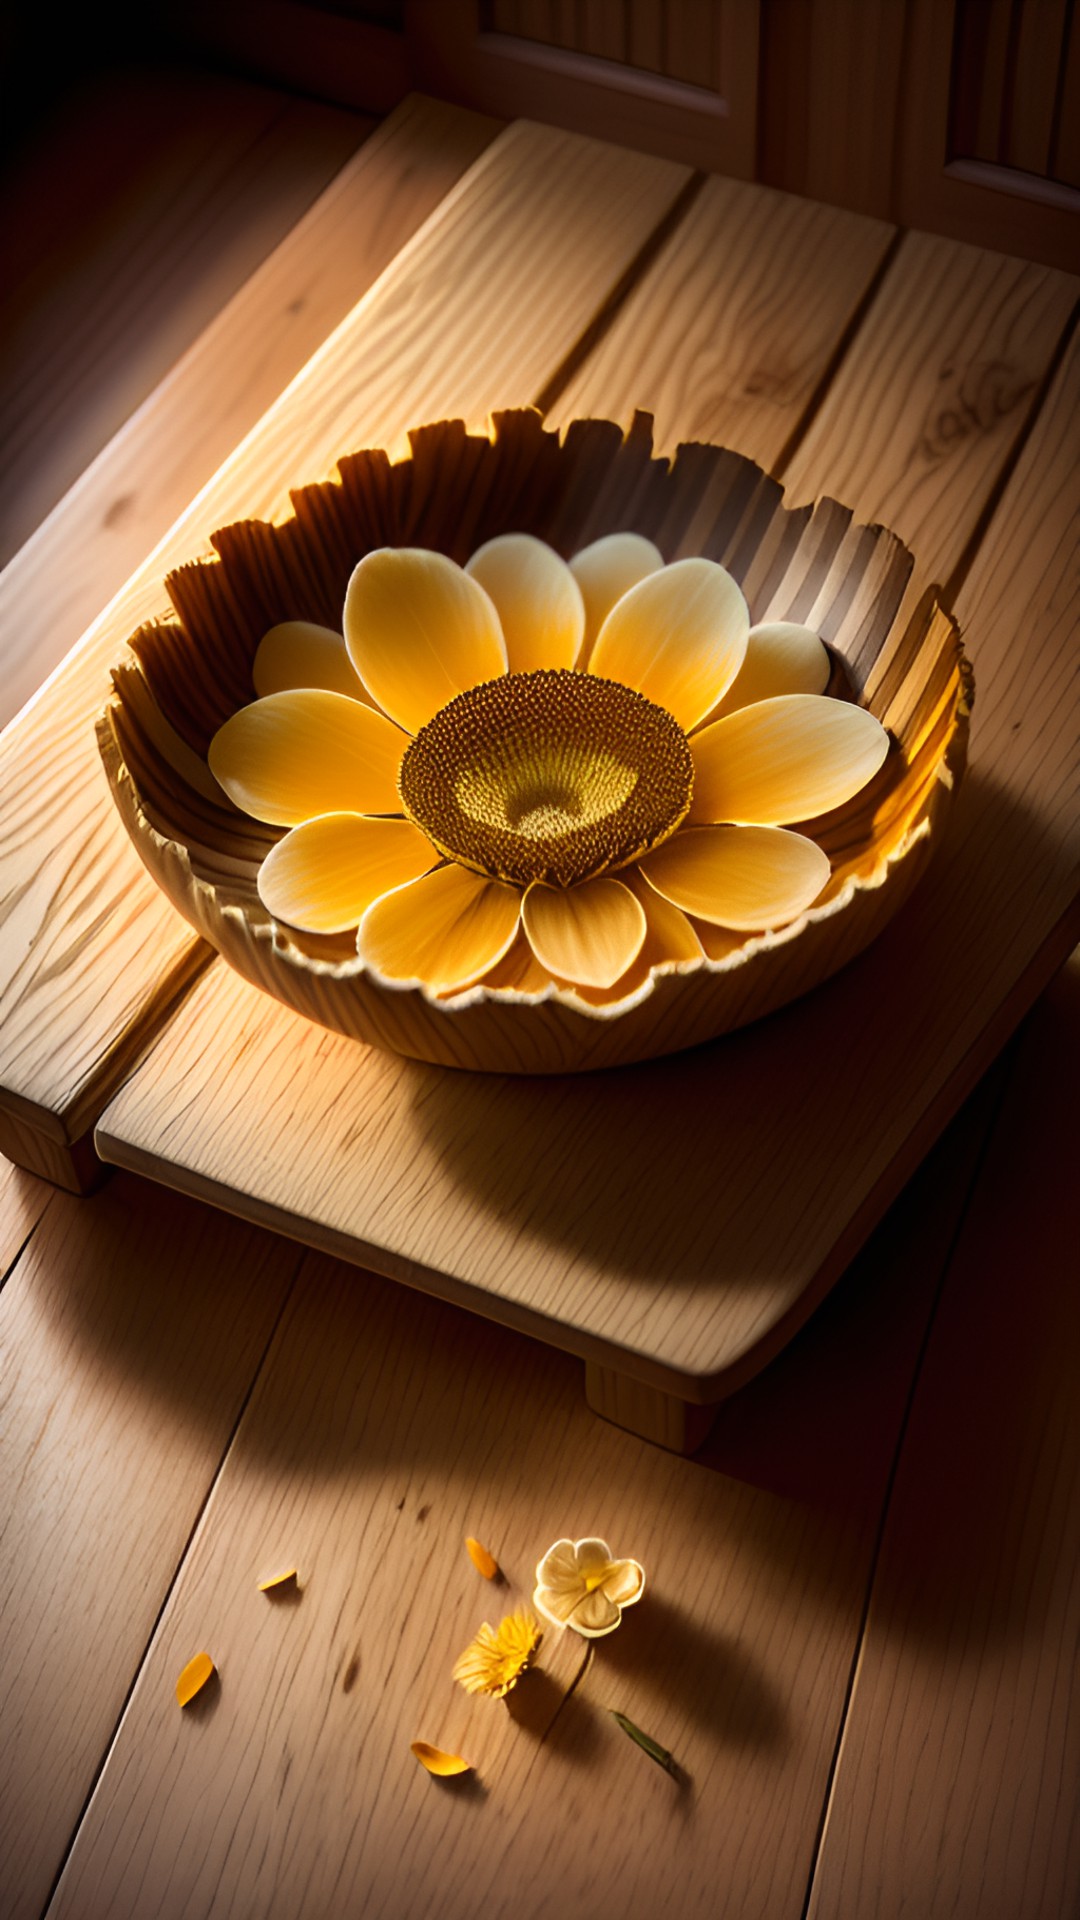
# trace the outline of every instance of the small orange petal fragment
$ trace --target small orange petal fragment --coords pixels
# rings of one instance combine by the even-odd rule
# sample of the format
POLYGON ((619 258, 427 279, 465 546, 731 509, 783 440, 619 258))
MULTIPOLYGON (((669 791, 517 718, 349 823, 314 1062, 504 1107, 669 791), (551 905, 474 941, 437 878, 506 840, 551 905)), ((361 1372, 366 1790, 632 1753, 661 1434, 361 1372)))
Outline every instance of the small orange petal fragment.
POLYGON ((492 1555, 479 1541, 472 1537, 466 1537, 465 1543, 469 1555, 475 1567, 487 1580, 493 1580, 498 1576, 499 1570, 498 1564, 492 1555))
POLYGON ((298 1570, 294 1567, 289 1567, 273 1573, 258 1582, 258 1591, 268 1593, 287 1585, 297 1583, 298 1577, 298 1570))
POLYGON ((215 1664, 209 1655, 204 1651, 196 1654, 184 1667, 176 1683, 176 1695, 179 1705, 183 1707, 190 1703, 203 1688, 216 1672, 215 1664))
POLYGON ((452 1777, 472 1770, 470 1763, 459 1756, 447 1753, 423 1741, 413 1741, 410 1750, 427 1772, 438 1777, 452 1777))

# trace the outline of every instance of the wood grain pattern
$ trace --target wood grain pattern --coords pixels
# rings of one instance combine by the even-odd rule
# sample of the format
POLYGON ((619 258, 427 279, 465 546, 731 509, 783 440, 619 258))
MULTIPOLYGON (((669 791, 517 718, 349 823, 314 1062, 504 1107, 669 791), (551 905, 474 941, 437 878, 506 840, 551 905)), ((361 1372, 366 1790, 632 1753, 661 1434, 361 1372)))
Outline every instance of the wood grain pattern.
POLYGON ((52 1189, 31 1173, 0 1161, 0 1291, 6 1282, 22 1248, 39 1223, 52 1196, 52 1189))
POLYGON ((90 1204, 53 1194, 47 1213, 0 1295, 4 1387, 0 1427, 5 1463, 0 1530, 2 1541, 0 1676, 4 1737, 0 1750, 0 1870, 9 1920, 33 1920, 41 1912, 206 1493, 299 1261, 294 1249, 127 1181, 115 1181, 90 1204))
POLYGON ((1033 1013, 946 1285, 919 1381, 888 1514, 856 1682, 810 1905, 812 1920, 916 1913, 927 1918, 989 1911, 1004 1917, 1075 1913, 1080 1905, 1080 1844, 1075 1789, 1080 1769, 1075 1652, 1080 1626, 1080 1424, 1076 1391, 1080 1329, 1075 1272, 1080 1223, 1075 1174, 1078 1141, 1075 1090, 1080 1068, 1080 962, 1078 956, 1033 1013))
POLYGON ((545 129, 516 126, 498 139, 205 489, 0 746, 0 881, 10 904, 0 988, 0 1101, 18 1118, 14 1095, 75 1140, 95 1116, 161 1019, 163 985, 174 995, 205 958, 154 887, 141 878, 103 784, 90 722, 101 703, 106 670, 133 629, 162 610, 161 578, 169 566, 205 551, 210 530, 248 513, 271 518, 286 507, 288 486, 328 474, 337 455, 362 445, 401 443, 408 424, 456 413, 481 426, 493 405, 527 403, 550 378, 686 182, 685 170, 545 129), (516 324, 528 310, 528 332, 516 324))
MULTIPOLYGON (((1080 354, 1074 341, 962 597, 978 681, 972 772, 948 842, 889 935, 838 978, 762 1025, 680 1058, 579 1083, 502 1081, 450 1075, 356 1049, 310 1030, 217 973, 192 998, 148 1066, 120 1094, 98 1132, 102 1153, 571 1348, 589 1359, 689 1401, 715 1400, 770 1356, 822 1296, 1066 950, 1076 893, 1073 788, 1075 593, 1071 547, 1080 504, 1068 447, 1080 415, 1080 354)), ((852 357, 851 417, 870 421, 893 403, 894 373, 887 358, 878 364, 879 391, 866 387, 863 355, 852 357)), ((985 465, 952 532, 958 559, 1001 456, 993 434, 976 437, 985 465)), ((877 444, 877 485, 901 499, 907 442, 899 441, 895 471, 877 444)), ((932 327, 912 363, 936 356, 932 327)), ((845 374, 830 404, 838 421, 845 374)))
POLYGON ((889 246, 892 230, 885 225, 744 183, 712 179, 596 348, 557 398, 547 417, 554 424, 592 414, 629 420, 638 406, 654 414, 657 448, 671 452, 679 439, 699 439, 729 446, 771 469, 806 418, 833 353, 889 246))
POLYGON ((6 563, 111 437, 302 214, 372 127, 371 122, 222 77, 140 73, 116 76, 87 91, 47 131, 48 147, 26 158, 4 195, 5 351, 0 397, 0 438, 7 454, 0 477, 0 564, 6 563))
POLYGON ((896 530, 918 556, 909 594, 915 599, 931 582, 947 583, 992 492, 994 481, 1028 419, 1035 396, 1075 305, 1080 283, 1070 276, 923 234, 906 235, 841 371, 783 475, 790 499, 812 500, 825 484, 863 519, 880 521, 896 530))
POLYGON ((824 1785, 847 1684, 881 1496, 928 1303, 961 1206, 982 1120, 954 1137, 894 1217, 876 1252, 772 1371, 726 1407, 702 1465, 668 1457, 591 1419, 568 1361, 320 1259, 306 1265, 166 1611, 58 1891, 51 1920, 134 1920, 139 1913, 319 1917, 329 1912, 541 1915, 592 1911, 602 1862, 603 1902, 634 1920, 673 1909, 712 1916, 721 1885, 727 1915, 795 1920, 801 1909, 824 1785), (540 1665, 555 1669, 521 1685, 512 1708, 467 1699, 450 1684, 449 1664, 479 1623, 530 1597, 534 1562, 552 1538, 595 1528, 646 1563, 649 1589, 566 1702, 580 1651, 548 1637, 540 1665), (180 1717, 170 1689, 190 1650, 205 1643, 220 1665, 221 1694, 199 1721, 180 1717), (479 1786, 458 1796, 425 1780, 407 1750, 416 1736, 463 1751, 479 1768, 479 1786), (677 1754, 683 1783, 669 1781, 609 1721, 617 1706, 677 1754), (254 1589, 258 1573, 283 1555, 299 1564, 302 1592, 294 1606, 275 1609, 254 1589), (463 1553, 464 1534, 479 1536, 499 1558, 509 1585, 492 1591, 463 1553))
POLYGON ((0 575, 0 622, 5 635, 0 725, 7 721, 44 680, 311 356, 496 134, 497 124, 414 95, 361 149, 231 300, 219 289, 221 309, 130 420, 89 466, 0 575))

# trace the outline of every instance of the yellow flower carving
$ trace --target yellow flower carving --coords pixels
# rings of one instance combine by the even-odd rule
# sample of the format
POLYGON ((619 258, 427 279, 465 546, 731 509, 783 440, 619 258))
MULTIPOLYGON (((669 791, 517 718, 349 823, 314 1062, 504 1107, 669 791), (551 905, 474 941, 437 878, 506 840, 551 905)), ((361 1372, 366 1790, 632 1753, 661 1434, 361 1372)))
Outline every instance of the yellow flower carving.
POLYGON ((222 726, 209 748, 212 773, 240 809, 289 830, 264 860, 257 881, 262 902, 279 922, 320 935, 352 932, 367 970, 382 982, 451 997, 479 984, 520 994, 567 987, 599 1006, 621 1002, 651 967, 686 970, 704 956, 698 929, 766 930, 792 922, 819 896, 831 872, 825 852, 792 826, 844 803, 876 773, 889 748, 882 725, 863 708, 823 696, 830 665, 823 643, 804 627, 783 623, 752 628, 742 591, 721 565, 699 557, 665 565, 656 547, 636 534, 608 535, 567 562, 530 535, 508 534, 486 544, 464 568, 426 549, 378 549, 358 563, 348 587, 341 635, 297 621, 268 633, 253 665, 257 699, 222 726))
POLYGON ((537 1622, 521 1609, 504 1618, 496 1630, 486 1623, 482 1624, 475 1638, 455 1662, 451 1676, 468 1691, 502 1697, 514 1687, 531 1662, 542 1640, 542 1634, 537 1622))
POLYGON ((638 1561, 614 1558, 607 1543, 599 1538, 585 1538, 576 1542, 561 1538, 547 1552, 537 1567, 533 1604, 546 1619, 560 1628, 569 1626, 586 1638, 600 1637, 613 1631, 620 1623, 622 1609, 639 1601, 645 1588, 645 1573, 638 1561))

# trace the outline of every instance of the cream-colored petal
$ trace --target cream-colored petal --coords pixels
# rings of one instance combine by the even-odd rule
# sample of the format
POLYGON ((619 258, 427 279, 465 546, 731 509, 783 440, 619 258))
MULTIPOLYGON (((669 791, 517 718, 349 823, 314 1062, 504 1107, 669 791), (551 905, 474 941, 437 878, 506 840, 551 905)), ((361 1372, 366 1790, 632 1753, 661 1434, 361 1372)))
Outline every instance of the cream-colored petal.
POLYGON ((694 790, 690 822, 734 822, 770 825, 804 820, 833 809, 859 791, 880 767, 889 749, 888 735, 877 719, 865 709, 846 702, 818 696, 795 694, 769 699, 720 719, 693 738, 694 790))
POLYGON ((560 1628, 567 1626, 575 1609, 584 1597, 583 1585, 579 1577, 572 1589, 562 1589, 537 1586, 532 1597, 532 1605, 548 1622, 560 1628))
POLYGON ((261 696, 298 688, 320 688, 363 700, 366 694, 350 659, 342 634, 311 622, 298 620, 279 623, 266 633, 256 653, 252 669, 252 677, 256 693, 261 696))
POLYGON ((709 826, 680 832, 641 861, 640 870, 659 893, 698 918, 735 929, 755 930, 785 925, 812 903, 829 879, 829 859, 815 843, 801 835, 776 828, 727 826, 709 826))
POLYGON ((453 864, 440 868, 376 901, 363 916, 356 941, 360 956, 381 979, 397 984, 424 985, 437 991, 463 988, 477 980, 506 953, 518 929, 521 900, 519 891, 453 864))
POLYGON ((577 658, 585 628, 585 610, 580 588, 565 561, 547 544, 528 534, 506 534, 489 541, 470 558, 464 571, 486 590, 498 612, 511 672, 519 673, 545 668, 572 668, 577 658))
POLYGON ((615 1629, 619 1624, 621 1616, 619 1607, 599 1587, 582 1598, 569 1617, 568 1623, 573 1629, 587 1638, 601 1637, 615 1629))
POLYGON ((372 901, 431 870, 441 857, 416 827, 406 820, 365 818, 355 814, 337 813, 316 818, 294 828, 267 854, 258 874, 258 892, 273 917, 299 929, 319 933, 336 933, 355 927, 372 901))
POLYGON ((588 1576, 610 1568, 613 1563, 613 1559, 610 1547, 606 1541, 597 1537, 584 1537, 576 1542, 574 1548, 575 1559, 580 1574, 588 1576))
POLYGON ((414 733, 457 694, 506 672, 508 660, 495 606, 479 584, 446 556, 426 550, 383 548, 368 554, 356 567, 348 584, 344 612, 344 632, 347 650, 362 681, 382 710, 414 733))
POLYGON ((775 622, 750 628, 746 655, 735 680, 709 717, 710 721, 765 699, 793 693, 822 695, 830 679, 831 663, 827 650, 819 636, 807 628, 793 623, 775 622))
POLYGON ((654 543, 643 536, 632 532, 620 532, 604 536, 576 554, 569 563, 582 594, 585 612, 585 631, 579 666, 587 664, 593 645, 603 623, 616 603, 632 586, 664 567, 663 557, 654 543))
POLYGON ((565 1537, 554 1543, 544 1556, 536 1569, 536 1580, 539 1587, 563 1591, 579 1591, 581 1578, 574 1542, 565 1537))
POLYGON ((746 653, 749 619, 745 600, 736 582, 721 566, 707 559, 693 558, 674 563, 640 582, 619 600, 603 624, 589 662, 589 671, 635 688, 673 715, 685 732, 690 730, 716 706, 738 673, 746 653))
POLYGON ((634 1604, 641 1598, 645 1584, 645 1573, 640 1564, 631 1559, 624 1559, 614 1563, 602 1583, 603 1593, 616 1605, 624 1607, 634 1604))
POLYGON ((525 893, 521 919, 530 944, 541 964, 562 979, 588 986, 601 987, 611 986, 633 962, 646 936, 646 919, 641 905, 630 890, 616 879, 599 878, 562 891, 536 882, 525 893))
POLYGON ((211 771, 236 805, 254 817, 272 824, 292 826, 326 812, 401 813, 396 779, 408 738, 383 715, 357 700, 323 689, 298 689, 269 695, 236 712, 215 735, 207 754, 211 771))

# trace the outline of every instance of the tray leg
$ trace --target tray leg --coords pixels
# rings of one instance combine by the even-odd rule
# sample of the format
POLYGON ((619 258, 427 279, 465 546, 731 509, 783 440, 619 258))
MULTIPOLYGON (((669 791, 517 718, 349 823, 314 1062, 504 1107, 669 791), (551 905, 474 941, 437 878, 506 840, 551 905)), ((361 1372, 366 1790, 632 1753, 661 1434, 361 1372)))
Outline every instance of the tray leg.
POLYGON ((718 1411, 718 1403, 703 1405, 688 1403, 604 1366, 586 1360, 585 1367, 586 1400, 592 1410, 612 1423, 653 1443, 681 1454, 691 1454, 704 1443, 718 1411))

